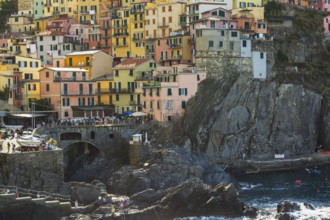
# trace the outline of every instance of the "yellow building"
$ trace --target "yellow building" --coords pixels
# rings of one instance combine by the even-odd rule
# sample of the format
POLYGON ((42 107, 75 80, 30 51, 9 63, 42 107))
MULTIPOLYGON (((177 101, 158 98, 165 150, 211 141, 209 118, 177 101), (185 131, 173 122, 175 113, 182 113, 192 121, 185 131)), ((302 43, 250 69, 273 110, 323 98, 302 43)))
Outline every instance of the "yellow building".
POLYGON ((9 97, 8 104, 14 104, 13 101, 15 86, 17 85, 18 81, 18 79, 15 79, 15 77, 14 72, 18 72, 19 71, 18 66, 15 62, 15 57, 13 56, 3 56, 2 58, 1 56, 0 69, 0 90, 2 91, 5 89, 4 88, 8 87, 10 92, 9 93, 9 97))
POLYGON ((121 63, 114 67, 114 71, 113 72, 114 76, 114 80, 110 84, 112 99, 116 107, 116 113, 122 113, 129 110, 139 111, 142 110, 141 98, 142 92, 142 83, 152 79, 152 72, 157 66, 156 62, 152 59, 146 59, 148 58, 141 59, 137 59, 127 58, 121 63))
POLYGON ((40 98, 40 85, 39 70, 42 69, 41 61, 42 60, 33 58, 21 56, 16 56, 16 62, 20 71, 22 75, 22 80, 24 87, 24 91, 23 91, 25 110, 30 110, 29 105, 32 101, 41 99, 40 98))
POLYGON ((88 70, 88 76, 84 76, 89 78, 90 79, 94 79, 112 72, 113 58, 112 56, 100 50, 93 50, 89 51, 84 51, 74 52, 66 55, 64 63, 65 68, 66 67, 77 67, 82 68, 88 70))
POLYGON ((130 47, 131 53, 131 57, 142 58, 144 58, 146 53, 145 46, 145 9, 146 3, 144 2, 139 2, 141 3, 134 2, 136 3, 132 3, 130 13, 130 19, 131 23, 130 28, 129 34, 130 32, 131 42, 130 47))
POLYGON ((37 33, 41 32, 45 32, 47 30, 46 28, 47 26, 47 22, 53 20, 53 17, 51 16, 46 16, 48 17, 37 18, 39 19, 34 19, 35 29, 37 33))
POLYGON ((113 74, 108 74, 103 76, 102 76, 95 79, 96 83, 96 92, 95 90, 97 104, 100 105, 114 105, 113 95, 111 94, 113 82, 113 74))
POLYGON ((34 18, 23 15, 11 15, 8 19, 7 25, 10 27, 10 32, 12 33, 21 32, 25 32, 34 30, 34 26, 33 19, 34 18))
POLYGON ((112 39, 113 53, 114 57, 131 57, 131 37, 129 31, 131 28, 130 15, 129 17, 130 12, 130 8, 126 6, 127 7, 123 7, 115 9, 114 8, 111 12, 112 24, 112 39))

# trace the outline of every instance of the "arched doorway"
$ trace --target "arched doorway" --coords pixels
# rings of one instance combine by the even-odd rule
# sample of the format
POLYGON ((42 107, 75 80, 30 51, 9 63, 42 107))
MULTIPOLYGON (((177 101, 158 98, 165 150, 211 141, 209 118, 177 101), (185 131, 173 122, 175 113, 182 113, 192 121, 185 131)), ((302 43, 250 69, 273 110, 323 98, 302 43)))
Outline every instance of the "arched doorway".
POLYGON ((84 178, 86 178, 85 171, 88 166, 93 163, 94 159, 98 156, 99 152, 99 149, 92 143, 84 141, 78 141, 73 143, 72 143, 67 146, 63 149, 64 167, 64 181, 83 181, 87 182, 89 181, 84 178))

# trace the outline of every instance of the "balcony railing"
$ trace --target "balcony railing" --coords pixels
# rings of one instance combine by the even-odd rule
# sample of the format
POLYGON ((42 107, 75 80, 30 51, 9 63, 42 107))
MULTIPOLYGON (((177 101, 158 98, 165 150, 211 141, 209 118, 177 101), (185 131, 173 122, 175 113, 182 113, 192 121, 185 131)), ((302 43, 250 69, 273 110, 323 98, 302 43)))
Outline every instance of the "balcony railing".
POLYGON ((172 56, 167 60, 178 60, 182 59, 182 56, 180 55, 176 56, 172 56))
POLYGON ((110 25, 105 25, 100 27, 102 28, 100 29, 110 29, 111 28, 110 25))
POLYGON ((181 48, 182 46, 182 44, 169 44, 170 48, 181 48))
POLYGON ((140 9, 133 8, 132 10, 131 8, 131 14, 144 13, 145 9, 144 11, 144 8, 140 9))
POLYGON ((115 24, 113 25, 113 29, 126 28, 128 27, 128 24, 124 23, 125 24, 115 24))
POLYGON ((65 96, 92 96, 96 94, 90 91, 86 92, 80 91, 64 91, 60 93, 62 94, 60 95, 65 96))
POLYGON ((132 88, 124 88, 118 89, 120 88, 114 88, 116 89, 112 89, 111 88, 110 93, 134 93, 135 90, 132 88))
POLYGON ((154 81, 156 82, 143 83, 143 88, 157 87, 161 87, 161 82, 158 82, 154 81))
POLYGON ((115 33, 112 35, 116 37, 117 36, 127 36, 130 34, 127 32, 123 32, 125 33, 115 33))
POLYGON ((158 27, 160 28, 164 28, 169 27, 169 26, 170 25, 165 22, 161 22, 163 23, 158 23, 158 27))

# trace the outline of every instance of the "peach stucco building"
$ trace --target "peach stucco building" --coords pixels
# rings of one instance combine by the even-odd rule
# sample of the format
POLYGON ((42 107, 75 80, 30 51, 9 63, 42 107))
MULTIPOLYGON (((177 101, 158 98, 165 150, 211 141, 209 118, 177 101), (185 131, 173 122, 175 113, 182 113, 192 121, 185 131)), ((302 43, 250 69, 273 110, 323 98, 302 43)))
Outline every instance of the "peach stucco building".
POLYGON ((187 101, 196 94, 198 85, 200 82, 206 78, 206 70, 201 70, 181 64, 170 67, 158 67, 154 74, 154 81, 143 84, 143 93, 142 97, 143 111, 149 114, 150 118, 158 121, 167 122, 174 120, 176 116, 181 116, 185 113, 187 101))
POLYGON ((41 84, 40 93, 41 99, 47 99, 50 104, 54 106, 54 110, 58 113, 58 118, 60 119, 78 117, 92 117, 98 115, 98 113, 91 111, 84 111, 76 110, 78 106, 83 107, 90 106, 94 106, 94 82, 86 77, 88 74, 88 70, 80 68, 65 68, 45 67, 39 71, 40 75, 40 86, 41 84))

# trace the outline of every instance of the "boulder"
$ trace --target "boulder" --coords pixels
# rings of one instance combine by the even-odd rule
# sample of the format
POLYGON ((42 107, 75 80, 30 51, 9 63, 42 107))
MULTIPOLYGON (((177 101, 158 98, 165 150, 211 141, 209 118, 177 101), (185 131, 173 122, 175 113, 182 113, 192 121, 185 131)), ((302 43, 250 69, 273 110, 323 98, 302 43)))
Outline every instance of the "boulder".
POLYGON ((79 182, 71 182, 71 188, 70 186, 71 192, 71 197, 72 201, 76 201, 76 200, 81 204, 87 205, 96 201, 97 201, 101 193, 101 189, 98 187, 87 183, 79 182))
POLYGON ((277 206, 277 213, 281 213, 290 212, 299 211, 300 209, 300 205, 294 202, 286 201, 284 201, 280 203, 277 206))

